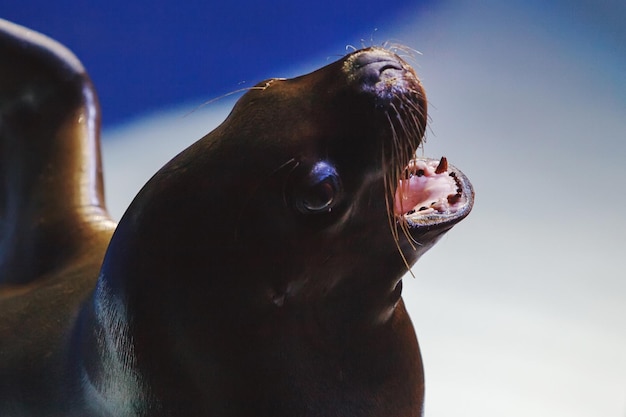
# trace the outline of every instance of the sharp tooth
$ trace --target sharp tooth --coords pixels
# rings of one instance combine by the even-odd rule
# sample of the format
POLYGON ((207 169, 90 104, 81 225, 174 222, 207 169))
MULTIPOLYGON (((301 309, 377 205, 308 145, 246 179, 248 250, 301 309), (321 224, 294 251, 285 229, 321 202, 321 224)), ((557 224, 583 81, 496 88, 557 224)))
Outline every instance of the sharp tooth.
POLYGON ((448 169, 448 165, 447 160, 443 155, 442 158, 441 158, 438 166, 435 171, 435 174, 440 174, 446 172, 448 169))
POLYGON ((461 198, 461 194, 459 193, 457 194, 448 196, 447 199, 448 203, 451 205, 458 203, 461 198))

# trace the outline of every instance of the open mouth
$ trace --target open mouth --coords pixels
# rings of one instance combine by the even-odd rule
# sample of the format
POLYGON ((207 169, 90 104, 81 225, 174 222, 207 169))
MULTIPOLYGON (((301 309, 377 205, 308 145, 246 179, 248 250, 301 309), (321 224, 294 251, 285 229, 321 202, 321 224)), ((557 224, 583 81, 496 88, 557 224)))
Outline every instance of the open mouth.
POLYGON ((465 217, 471 209, 473 201, 473 191, 469 181, 462 172, 447 163, 447 159, 443 156, 440 160, 421 158, 412 159, 400 179, 395 193, 394 204, 394 213, 397 218, 403 219, 411 226, 433 225, 443 223, 455 223, 465 217))

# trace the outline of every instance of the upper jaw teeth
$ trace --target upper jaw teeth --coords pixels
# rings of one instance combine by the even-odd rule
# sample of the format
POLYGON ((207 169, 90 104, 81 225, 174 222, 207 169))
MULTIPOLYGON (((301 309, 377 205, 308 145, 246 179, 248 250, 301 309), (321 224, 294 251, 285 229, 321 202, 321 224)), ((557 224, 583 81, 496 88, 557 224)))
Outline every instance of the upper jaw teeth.
POLYGON ((438 165, 435 171, 435 174, 441 174, 446 171, 448 170, 448 165, 447 158, 444 156, 442 156, 438 165))

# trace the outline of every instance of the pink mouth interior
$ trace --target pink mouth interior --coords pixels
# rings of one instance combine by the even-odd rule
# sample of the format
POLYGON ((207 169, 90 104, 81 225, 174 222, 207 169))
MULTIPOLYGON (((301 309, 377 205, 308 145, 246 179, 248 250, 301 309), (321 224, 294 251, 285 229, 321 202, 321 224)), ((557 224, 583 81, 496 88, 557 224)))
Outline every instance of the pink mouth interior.
POLYGON ((394 211, 397 216, 403 216, 416 217, 433 214, 454 213, 463 205, 460 186, 454 172, 449 172, 446 158, 442 157, 440 161, 415 159, 410 162, 405 174, 405 179, 400 180, 395 194, 394 211))

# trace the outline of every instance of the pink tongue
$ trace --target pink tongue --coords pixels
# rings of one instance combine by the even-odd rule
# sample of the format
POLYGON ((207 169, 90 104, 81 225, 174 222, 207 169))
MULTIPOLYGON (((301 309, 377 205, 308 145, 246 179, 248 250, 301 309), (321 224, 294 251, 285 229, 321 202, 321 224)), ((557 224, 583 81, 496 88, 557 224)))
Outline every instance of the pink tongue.
MULTIPOLYGON (((418 160, 412 161, 409 168, 413 175, 408 179, 404 180, 400 180, 398 188, 396 192, 395 199, 394 210, 396 215, 403 215, 413 210, 419 211, 423 206, 426 210, 431 208, 436 210, 443 208, 441 204, 446 205, 448 195, 455 194, 457 186, 455 181, 445 169, 437 169, 438 165, 438 161, 427 161, 418 160), (437 171, 443 171, 438 174, 437 171)), ((447 168, 447 161, 444 166, 447 168)))

